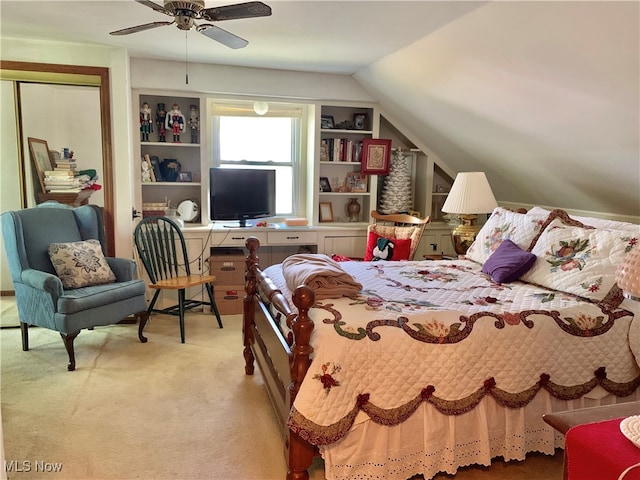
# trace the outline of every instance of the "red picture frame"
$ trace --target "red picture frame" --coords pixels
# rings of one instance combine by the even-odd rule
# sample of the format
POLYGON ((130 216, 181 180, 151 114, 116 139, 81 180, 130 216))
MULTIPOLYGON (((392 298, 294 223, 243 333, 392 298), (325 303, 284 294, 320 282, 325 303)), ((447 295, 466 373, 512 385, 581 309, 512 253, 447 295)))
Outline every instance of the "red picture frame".
POLYGON ((363 145, 361 163, 361 171, 363 174, 378 175, 388 175, 390 166, 391 140, 389 139, 363 139, 363 145))

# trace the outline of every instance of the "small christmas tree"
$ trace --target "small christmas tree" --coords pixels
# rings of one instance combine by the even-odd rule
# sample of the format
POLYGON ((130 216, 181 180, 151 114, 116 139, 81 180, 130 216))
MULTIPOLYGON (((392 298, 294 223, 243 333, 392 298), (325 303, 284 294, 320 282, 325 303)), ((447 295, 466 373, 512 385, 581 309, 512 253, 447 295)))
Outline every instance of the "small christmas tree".
POLYGON ((380 211, 385 214, 404 212, 408 212, 413 209, 412 192, 412 181, 407 160, 400 148, 394 150, 390 167, 389 175, 385 178, 380 205, 380 211))

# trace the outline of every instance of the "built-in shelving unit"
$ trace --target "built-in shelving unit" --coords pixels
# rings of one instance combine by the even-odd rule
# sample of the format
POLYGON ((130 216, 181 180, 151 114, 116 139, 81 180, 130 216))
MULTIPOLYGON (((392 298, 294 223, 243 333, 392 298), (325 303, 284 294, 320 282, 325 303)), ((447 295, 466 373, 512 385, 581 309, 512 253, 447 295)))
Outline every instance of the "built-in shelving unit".
POLYGON ((206 202, 201 186, 202 172, 202 152, 200 140, 201 132, 204 131, 200 113, 204 103, 198 97, 167 93, 134 92, 133 98, 138 100, 134 107, 134 118, 139 118, 141 108, 144 102, 148 103, 151 109, 152 130, 145 141, 140 131, 136 145, 139 153, 140 166, 145 156, 161 163, 165 161, 176 160, 180 165, 180 174, 175 181, 162 181, 143 182, 141 173, 140 183, 143 212, 145 212, 145 206, 164 203, 176 207, 184 200, 191 200, 196 202, 200 207, 203 203, 203 196, 206 202), (180 134, 179 141, 174 141, 172 132, 170 128, 164 132, 165 141, 161 141, 160 105, 164 105, 164 110, 168 116, 174 104, 178 105, 184 118, 184 129, 180 134), (192 109, 196 112, 198 122, 196 128, 192 130, 190 119, 192 109))
POLYGON ((377 190, 377 176, 362 176, 361 171, 361 163, 362 141, 366 138, 377 138, 377 134, 379 122, 377 112, 373 105, 363 104, 336 104, 319 104, 316 109, 313 136, 316 140, 312 154, 313 164, 312 172, 313 180, 308 197, 308 215, 312 223, 322 225, 344 225, 365 224, 369 223, 369 211, 376 206, 377 190), (355 198, 360 207, 360 213, 356 216, 348 212, 347 205, 355 198), (328 219, 325 214, 328 204, 333 215, 328 219))

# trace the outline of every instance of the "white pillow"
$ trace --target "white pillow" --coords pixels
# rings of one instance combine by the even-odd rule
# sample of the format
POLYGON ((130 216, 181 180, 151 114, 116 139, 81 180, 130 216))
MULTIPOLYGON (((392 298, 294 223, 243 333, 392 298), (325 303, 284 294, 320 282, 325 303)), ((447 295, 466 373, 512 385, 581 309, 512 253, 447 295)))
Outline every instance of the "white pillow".
POLYGON ((524 250, 528 249, 532 241, 539 232, 548 214, 538 215, 522 214, 511 211, 501 207, 498 207, 493 211, 491 216, 483 226, 477 236, 475 240, 469 248, 465 257, 478 263, 483 264, 499 246, 503 240, 508 239, 524 250))
POLYGON ((597 301, 601 301, 613 294, 611 289, 617 289, 615 278, 616 267, 630 250, 638 247, 638 236, 626 231, 588 228, 566 225, 559 217, 551 221, 539 237, 531 251, 537 258, 532 268, 520 278, 520 280, 597 301))

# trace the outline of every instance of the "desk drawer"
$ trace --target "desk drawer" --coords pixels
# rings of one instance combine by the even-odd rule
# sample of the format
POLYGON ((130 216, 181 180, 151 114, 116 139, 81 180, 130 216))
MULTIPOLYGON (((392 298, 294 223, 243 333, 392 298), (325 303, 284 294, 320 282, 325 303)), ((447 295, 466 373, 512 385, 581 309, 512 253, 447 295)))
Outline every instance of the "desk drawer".
POLYGON ((273 232, 267 232, 267 240, 270 245, 298 245, 317 244, 317 233, 310 231, 275 231, 273 232))
POLYGON ((241 231, 244 229, 231 229, 224 232, 214 232, 212 236, 211 243, 211 247, 227 246, 245 247, 246 240, 250 237, 256 237, 259 241, 261 245, 266 245, 267 241, 267 232, 254 232, 256 231, 247 232, 241 231))

